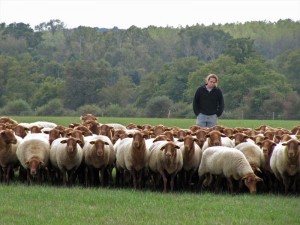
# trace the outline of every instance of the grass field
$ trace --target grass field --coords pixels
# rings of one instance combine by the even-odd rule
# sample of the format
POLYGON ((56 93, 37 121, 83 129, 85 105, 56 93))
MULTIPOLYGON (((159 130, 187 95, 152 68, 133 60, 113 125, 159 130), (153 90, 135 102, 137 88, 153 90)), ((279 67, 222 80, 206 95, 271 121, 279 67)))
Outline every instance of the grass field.
MULTIPOLYGON (((216 194, 207 192, 196 193, 186 192, 177 192, 164 194, 159 191, 153 192, 149 190, 137 191, 132 189, 98 188, 89 188, 75 187, 69 188, 46 185, 40 186, 36 185, 30 186, 19 183, 12 183, 8 186, 0 183, 0 224, 109 224, 198 224, 244 224, 265 225, 300 224, 300 218, 299 214, 300 204, 300 196, 290 196, 267 194, 259 194, 255 195, 243 194, 231 195, 227 193, 216 194)), ((102 117, 98 119, 100 123, 120 123, 124 125, 131 123, 156 125, 161 124, 168 126, 177 126, 183 128, 187 128, 194 124, 196 120, 182 119, 115 118, 102 117)), ((282 127, 288 129, 300 124, 300 121, 282 121, 272 120, 266 121, 238 120, 220 120, 218 124, 230 127, 246 127, 255 128, 264 124, 274 127, 282 127)), ((78 117, 12 117, 19 122, 49 121, 66 126, 73 122, 81 122, 78 117)))
POLYGON ((253 195, 247 194, 231 195, 227 193, 220 194, 206 193, 183 193, 179 192, 163 194, 159 192, 145 191, 136 191, 131 189, 87 188, 73 187, 75 188, 67 188, 47 186, 29 186, 18 184, 13 184, 9 186, 0 185, 0 199, 1 203, 0 212, 0 224, 90 224, 191 224, 244 224, 265 225, 300 224, 300 218, 299 214, 300 204, 299 197, 292 196, 272 195, 253 195))

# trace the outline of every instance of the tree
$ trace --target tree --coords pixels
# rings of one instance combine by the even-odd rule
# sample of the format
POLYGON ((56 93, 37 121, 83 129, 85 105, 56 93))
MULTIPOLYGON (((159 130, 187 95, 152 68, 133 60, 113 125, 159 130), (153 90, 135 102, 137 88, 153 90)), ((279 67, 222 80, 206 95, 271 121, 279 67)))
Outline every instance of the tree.
POLYGON ((155 118, 167 118, 171 109, 173 102, 166 96, 159 96, 153 98, 148 102, 146 107, 145 109, 145 113, 146 117, 155 118))
POLYGON ((225 50, 225 54, 234 57, 237 63, 244 63, 246 59, 251 57, 254 55, 255 51, 253 47, 254 41, 249 38, 239 38, 235 39, 232 39, 228 41, 227 46, 225 50))

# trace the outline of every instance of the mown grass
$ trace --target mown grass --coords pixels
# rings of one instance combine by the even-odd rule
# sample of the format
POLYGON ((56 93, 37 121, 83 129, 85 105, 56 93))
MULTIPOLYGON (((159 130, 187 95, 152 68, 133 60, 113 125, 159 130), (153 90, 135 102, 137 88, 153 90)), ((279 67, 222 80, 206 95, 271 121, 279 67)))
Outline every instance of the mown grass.
MULTIPOLYGON (((146 124, 155 125, 162 124, 166 126, 176 126, 182 128, 188 128, 193 125, 195 125, 196 119, 160 118, 132 118, 110 117, 98 117, 98 121, 101 123, 119 123, 125 125, 130 124, 128 123, 133 123, 141 125, 146 124)), ((276 128, 283 128, 290 129, 297 125, 300 125, 300 121, 292 120, 284 121, 286 120, 226 120, 220 119, 218 124, 228 127, 239 127, 256 128, 262 125, 267 125, 276 128)), ((44 121, 48 121, 56 123, 61 125, 66 126, 74 122, 80 123, 82 122, 79 117, 26 117, 16 116, 11 118, 15 119, 18 122, 27 122, 44 121)))
POLYGON ((138 191, 131 189, 95 188, 82 188, 78 187, 68 188, 48 186, 29 186, 21 184, 14 184, 10 185, 0 185, 0 199, 1 203, 0 212, 0 223, 3 224, 256 224, 300 224, 300 218, 299 214, 300 204, 299 197, 263 194, 255 195, 245 194, 231 195, 227 193, 220 194, 208 193, 197 193, 177 192, 164 194, 159 192, 145 191, 138 191))

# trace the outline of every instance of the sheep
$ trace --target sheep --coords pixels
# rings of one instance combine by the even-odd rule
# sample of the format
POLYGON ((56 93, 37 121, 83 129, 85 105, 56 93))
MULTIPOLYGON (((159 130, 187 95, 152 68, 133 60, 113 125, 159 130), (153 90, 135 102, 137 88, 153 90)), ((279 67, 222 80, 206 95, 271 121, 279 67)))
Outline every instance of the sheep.
POLYGON ((245 156, 253 170, 255 174, 261 173, 261 168, 264 167, 264 158, 263 153, 261 149, 258 145, 255 144, 250 142, 243 142, 234 147, 241 151, 245 156))
POLYGON ((207 148, 203 153, 201 161, 198 172, 200 186, 204 179, 205 175, 209 174, 218 176, 221 175, 226 177, 231 193, 233 193, 233 186, 232 179, 239 180, 243 180, 247 188, 249 189, 250 193, 256 193, 256 184, 258 181, 262 181, 262 179, 255 175, 251 167, 244 154, 240 151, 235 148, 232 148, 224 146, 215 146, 207 148))
POLYGON ((233 135, 233 140, 234 146, 236 146, 240 144, 240 143, 249 142, 254 143, 254 139, 253 141, 249 136, 242 132, 238 132, 233 135))
POLYGON ((283 183, 284 187, 284 191, 286 195, 290 189, 292 184, 294 183, 291 182, 296 182, 297 176, 299 176, 300 170, 300 141, 293 139, 291 139, 286 142, 280 143, 277 144, 274 149, 270 161, 270 166, 276 177, 279 181, 283 183))
POLYGON ((157 175, 161 175, 163 182, 163 192, 165 193, 167 190, 167 176, 169 175, 171 176, 170 181, 170 191, 172 192, 174 188, 174 179, 178 172, 182 169, 183 165, 183 160, 182 153, 179 146, 174 143, 175 142, 169 141, 160 141, 153 143, 153 147, 150 148, 149 161, 149 168, 153 174, 153 184, 155 189, 157 179, 157 175))
POLYGON ((186 135, 182 140, 178 140, 179 142, 182 141, 183 145, 180 146, 180 150, 182 151, 183 162, 183 166, 182 170, 185 174, 184 184, 188 185, 192 185, 192 179, 195 173, 198 169, 200 164, 202 155, 202 151, 198 144, 197 145, 198 140, 194 137, 190 135, 186 135))
POLYGON ((14 135, 13 131, 9 130, 3 130, 1 131, 0 132, 0 181, 3 181, 2 180, 7 184, 9 184, 11 177, 12 172, 13 174, 13 169, 17 167, 19 164, 19 162, 16 154, 16 150, 22 139, 21 137, 14 135))
POLYGON ((119 143, 117 151, 116 160, 116 166, 119 171, 123 171, 125 170, 129 172, 133 180, 133 186, 135 189, 139 187, 140 189, 142 186, 142 179, 144 174, 147 167, 149 152, 145 142, 145 134, 141 132, 137 132, 129 137, 124 139, 119 143))
POLYGON ((75 178, 75 173, 81 164, 83 157, 83 151, 80 145, 81 141, 78 139, 71 137, 67 138, 63 137, 62 138, 58 138, 53 141, 50 150, 50 160, 51 164, 54 168, 59 170, 62 175, 63 182, 64 186, 74 184, 75 178))
POLYGON ((38 134, 36 134, 27 139, 28 134, 25 138, 24 138, 22 142, 18 145, 16 153, 19 160, 23 168, 27 170, 27 180, 28 184, 34 183, 33 182, 36 177, 38 181, 40 184, 42 180, 43 171, 44 173, 47 169, 50 153, 50 145, 48 140, 42 136, 38 136, 38 134))
POLYGON ((234 147, 234 145, 233 141, 224 134, 217 130, 211 130, 206 136, 207 138, 203 145, 202 150, 203 151, 205 151, 206 148, 213 146, 221 146, 234 147))
POLYGON ((18 137, 24 138, 27 134, 29 130, 28 128, 18 124, 18 125, 13 128, 15 135, 20 136, 18 137))
POLYGON ((207 136, 206 136, 208 132, 206 129, 199 129, 194 133, 192 134, 197 138, 198 142, 198 143, 201 149, 203 148, 203 144, 205 143, 207 136))
POLYGON ((263 165, 262 170, 265 176, 265 182, 267 186, 270 191, 274 191, 275 189, 274 183, 275 179, 275 176, 270 166, 270 160, 273 153, 274 148, 276 145, 276 143, 274 141, 267 139, 257 143, 258 147, 259 145, 262 150, 263 154, 263 165))
POLYGON ((111 180, 112 178, 111 171, 116 157, 113 145, 111 141, 107 136, 101 135, 97 135, 95 136, 91 136, 86 139, 83 149, 84 153, 84 161, 87 168, 85 176, 85 185, 87 186, 90 184, 97 185, 99 181, 98 170, 101 174, 102 186, 105 186, 107 183, 107 174, 111 180))
POLYGON ((96 117, 92 114, 84 114, 86 115, 82 115, 80 116, 80 120, 82 120, 84 122, 88 120, 92 120, 97 121, 97 117, 96 117))

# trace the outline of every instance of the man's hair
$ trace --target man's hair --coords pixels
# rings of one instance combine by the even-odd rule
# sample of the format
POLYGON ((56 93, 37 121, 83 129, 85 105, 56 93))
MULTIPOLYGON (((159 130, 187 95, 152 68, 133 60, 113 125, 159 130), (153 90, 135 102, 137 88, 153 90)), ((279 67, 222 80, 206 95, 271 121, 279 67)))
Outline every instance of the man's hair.
POLYGON ((212 78, 216 79, 216 85, 217 87, 218 80, 218 76, 214 74, 209 74, 206 78, 205 80, 207 84, 210 78, 212 78))

